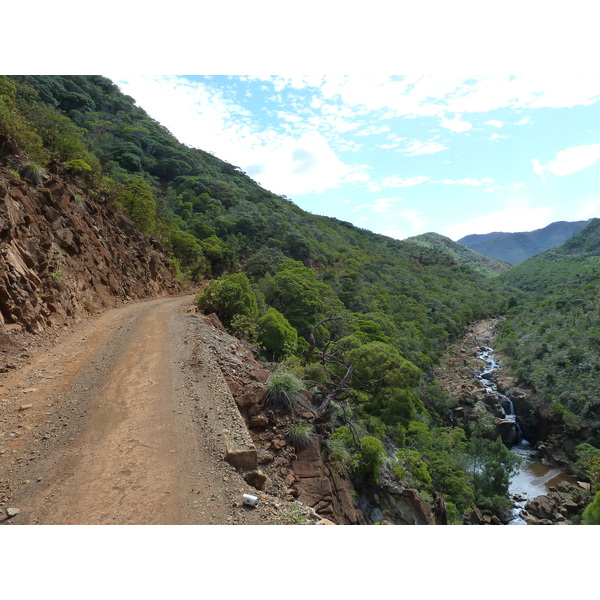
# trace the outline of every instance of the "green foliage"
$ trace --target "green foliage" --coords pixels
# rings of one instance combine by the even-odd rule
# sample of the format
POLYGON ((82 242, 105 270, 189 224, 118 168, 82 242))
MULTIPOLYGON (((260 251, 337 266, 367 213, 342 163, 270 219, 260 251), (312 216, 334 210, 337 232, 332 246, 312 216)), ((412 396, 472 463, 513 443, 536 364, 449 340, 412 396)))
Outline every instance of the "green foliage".
POLYGON ((122 191, 118 198, 125 211, 131 218, 140 231, 144 233, 149 233, 156 227, 156 202, 149 185, 141 176, 132 176, 125 181, 122 191))
POLYGON ((512 287, 518 300, 501 326, 498 347, 506 356, 509 368, 518 377, 521 385, 531 390, 533 399, 539 407, 553 406, 554 426, 552 432, 559 444, 570 447, 569 438, 582 441, 581 429, 584 424, 596 430, 600 424, 600 317, 598 268, 600 260, 600 220, 596 219, 567 242, 521 263, 500 277, 501 282, 512 287))
POLYGON ((266 385, 269 391, 267 399, 268 404, 275 408, 283 408, 287 410, 291 410, 298 400, 298 394, 304 387, 302 382, 299 378, 283 368, 281 368, 272 373, 266 385))
POLYGON ((32 162, 29 162, 21 168, 20 173, 21 177, 36 186, 41 186, 43 182, 43 178, 46 176, 46 172, 44 168, 37 164, 32 162))
POLYGON ((469 451, 475 495, 478 506, 489 509, 506 517, 510 516, 511 503, 507 496, 511 475, 517 470, 521 460, 505 446, 500 438, 495 441, 475 436, 470 439, 469 451))
POLYGON ((360 448, 354 458, 354 470, 360 476, 369 484, 377 484, 381 470, 386 454, 382 442, 378 438, 371 436, 366 436, 360 440, 360 448))
POLYGON ((576 475, 591 482, 591 489, 592 493, 596 492, 600 483, 600 450, 588 443, 583 443, 576 446, 577 461, 571 466, 576 475))
POLYGON ((587 525, 600 525, 600 492, 598 492, 595 497, 594 501, 589 504, 584 511, 582 517, 582 524, 587 525))
POLYGON ((291 326, 286 318, 276 308, 269 308, 265 314, 257 320, 257 325, 258 329, 257 338, 259 343, 265 350, 269 358, 276 360, 296 350, 298 339, 297 331, 291 326))
POLYGON ((286 440, 298 451, 307 447, 315 436, 314 427, 308 423, 298 423, 298 424, 290 426, 286 435, 286 440))
POLYGON ((408 483, 418 489, 431 490, 432 478, 428 470, 427 464, 423 459, 421 454, 414 450, 406 449, 402 449, 395 455, 398 460, 399 465, 393 469, 401 480, 410 475, 408 483))
POLYGON ((253 320, 257 318, 258 310, 256 297, 245 274, 241 273, 235 273, 209 282, 204 291, 196 297, 196 305, 207 314, 215 312, 226 328, 230 327, 234 318, 238 315, 243 315, 253 320))
POLYGON ((68 161, 65 165, 68 170, 76 174, 83 174, 91 172, 93 168, 89 164, 84 161, 80 159, 75 159, 68 161))

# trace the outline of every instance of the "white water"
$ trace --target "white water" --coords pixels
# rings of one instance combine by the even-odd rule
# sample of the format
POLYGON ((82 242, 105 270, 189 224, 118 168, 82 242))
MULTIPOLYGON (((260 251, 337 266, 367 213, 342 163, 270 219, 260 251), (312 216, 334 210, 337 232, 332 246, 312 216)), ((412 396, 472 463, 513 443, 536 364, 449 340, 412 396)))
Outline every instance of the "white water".
POLYGON ((527 501, 548 492, 550 487, 568 476, 559 469, 551 468, 542 464, 536 451, 527 440, 523 438, 516 417, 512 400, 498 391, 496 385, 487 377, 500 368, 500 364, 495 360, 492 348, 485 346, 477 356, 489 364, 477 374, 477 379, 482 382, 487 392, 497 397, 506 414, 506 419, 514 420, 519 434, 519 443, 511 447, 511 451, 520 457, 522 461, 520 468, 512 477, 509 487, 509 494, 514 500, 513 517, 508 525, 526 525, 527 523, 520 515, 527 501))

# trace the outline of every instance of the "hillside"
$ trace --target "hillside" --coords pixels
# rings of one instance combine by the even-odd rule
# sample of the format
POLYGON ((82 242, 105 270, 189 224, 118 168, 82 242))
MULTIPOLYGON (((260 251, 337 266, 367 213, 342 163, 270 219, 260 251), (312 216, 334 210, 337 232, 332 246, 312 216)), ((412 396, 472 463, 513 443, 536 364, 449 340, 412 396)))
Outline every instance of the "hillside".
MULTIPOLYGON (((65 315, 70 318, 98 302, 105 307, 111 298, 134 298, 163 293, 173 280, 183 279, 203 289, 194 302, 216 327, 244 342, 261 362, 261 381, 245 381, 254 391, 247 391, 232 379, 230 393, 252 433, 257 447, 284 452, 285 458, 262 455, 294 494, 312 498, 316 512, 329 510, 350 522, 468 522, 474 511, 491 510, 498 522, 506 522, 510 512, 507 483, 511 464, 505 447, 477 425, 488 409, 479 401, 472 420, 456 420, 457 400, 441 387, 434 374, 450 342, 458 340, 472 322, 501 314, 510 306, 502 276, 490 277, 484 265, 494 265, 435 236, 399 242, 338 220, 305 213, 289 199, 266 191, 238 168, 203 151, 182 145, 107 79, 95 76, 0 76, 0 151, 9 187, 26 190, 28 201, 10 191, 5 221, 15 215, 13 204, 31 204, 30 216, 22 218, 21 236, 47 234, 46 245, 63 253, 45 257, 29 248, 19 261, 4 258, 14 271, 32 270, 31 307, 20 313, 17 298, 0 306, 5 322, 32 330, 63 323, 63 313, 51 319, 53 300, 44 295, 51 286, 65 290, 65 315), (99 264, 97 278, 86 256, 103 256, 101 246, 112 256, 99 264), (122 257, 117 250, 122 246, 131 253, 122 257), (299 472, 289 466, 295 455, 299 472)), ((16 274, 6 287, 10 299, 19 295, 16 274)), ((214 351, 214 338, 206 341, 214 351)))
MULTIPOLYGON (((534 393, 535 406, 545 436, 553 440, 552 446, 564 452, 563 459, 573 461, 578 458, 577 445, 584 442, 600 448, 599 428, 600 424, 600 312, 598 302, 600 291, 598 272, 600 264, 600 219, 592 219, 586 227, 563 244, 529 259, 503 274, 500 279, 513 288, 513 306, 501 328, 500 346, 517 378, 534 393)), ((584 476, 580 464, 578 475, 584 476)))
POLYGON ((439 234, 431 232, 412 237, 406 239, 406 241, 423 245, 423 246, 436 249, 446 253, 459 264, 464 264, 485 275, 495 275, 509 268, 508 264, 492 259, 469 248, 464 245, 439 234))
POLYGON ((562 243, 585 227, 590 221, 567 222, 559 221, 534 231, 513 233, 497 232, 486 234, 477 234, 469 235, 460 239, 458 243, 482 254, 500 261, 511 264, 517 264, 534 255, 549 249, 562 243))

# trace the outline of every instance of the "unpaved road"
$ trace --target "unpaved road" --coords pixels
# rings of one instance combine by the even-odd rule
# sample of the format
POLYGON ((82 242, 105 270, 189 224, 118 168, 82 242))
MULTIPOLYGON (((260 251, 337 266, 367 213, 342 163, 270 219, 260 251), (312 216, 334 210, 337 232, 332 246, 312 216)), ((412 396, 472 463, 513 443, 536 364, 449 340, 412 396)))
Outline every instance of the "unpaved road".
POLYGON ((76 327, 51 347, 35 351, 26 365, 11 374, 0 374, 0 520, 8 506, 18 508, 18 515, 4 520, 4 524, 265 524, 281 522, 281 513, 267 500, 257 510, 241 505, 242 493, 256 493, 224 459, 224 444, 214 410, 211 380, 221 375, 213 372, 199 373, 203 369, 194 348, 191 296, 141 302, 113 309, 76 327))

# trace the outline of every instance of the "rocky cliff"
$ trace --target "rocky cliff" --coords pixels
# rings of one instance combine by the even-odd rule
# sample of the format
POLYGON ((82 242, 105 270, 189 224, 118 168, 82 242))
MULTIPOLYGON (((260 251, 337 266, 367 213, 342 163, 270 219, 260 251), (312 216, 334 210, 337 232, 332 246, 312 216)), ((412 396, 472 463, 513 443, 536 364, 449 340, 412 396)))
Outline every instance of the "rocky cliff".
POLYGON ((127 217, 112 209, 100 199, 94 199, 74 183, 63 178, 60 167, 54 166, 38 185, 33 185, 6 169, 0 167, 0 327, 5 331, 22 328, 31 333, 40 332, 49 327, 61 326, 106 307, 114 306, 126 301, 176 293, 182 288, 174 278, 169 262, 160 244, 141 234, 127 217))

